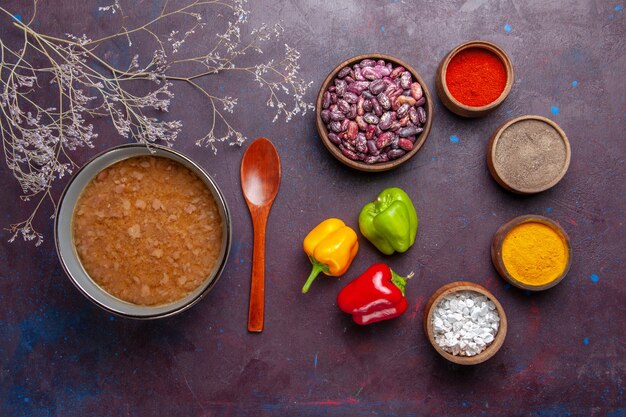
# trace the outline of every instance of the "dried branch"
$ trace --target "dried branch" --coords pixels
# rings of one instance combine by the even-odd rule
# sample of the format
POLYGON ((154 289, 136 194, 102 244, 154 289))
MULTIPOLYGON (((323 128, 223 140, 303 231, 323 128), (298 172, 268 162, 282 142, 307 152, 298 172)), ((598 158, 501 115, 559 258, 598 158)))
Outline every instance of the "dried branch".
MULTIPOLYGON (((174 96, 171 89, 174 82, 186 83, 204 95, 209 101, 210 129, 195 141, 196 145, 210 147, 217 154, 216 142, 240 145, 247 139, 228 119, 238 104, 237 98, 218 95, 197 83, 199 79, 228 71, 239 71, 249 75, 268 94, 267 105, 277 110, 273 122, 282 117, 288 123, 295 115, 303 115, 313 107, 303 99, 312 83, 298 78, 300 54, 294 49, 285 44, 285 55, 281 60, 270 59, 252 66, 238 66, 240 58, 248 54, 262 55, 262 44, 280 39, 283 29, 280 25, 263 26, 251 31, 248 42, 242 42, 241 27, 247 23, 249 12, 244 7, 246 0, 197 0, 176 8, 170 8, 167 0, 156 18, 131 28, 123 27, 117 33, 93 40, 84 35, 66 34, 67 38, 60 38, 37 32, 31 27, 36 18, 38 0, 33 0, 34 12, 28 23, 23 23, 0 5, 0 15, 7 15, 22 35, 23 42, 18 50, 11 49, 0 37, 0 125, 5 161, 22 188, 21 200, 37 200, 32 214, 24 221, 11 225, 11 242, 20 235, 26 240, 42 244, 43 236, 33 228, 33 221, 44 200, 50 199, 55 206, 51 191, 54 180, 72 172, 76 167, 70 152, 80 147, 92 147, 98 136, 89 120, 96 117, 109 117, 119 135, 147 145, 161 143, 172 146, 182 129, 181 121, 163 121, 151 115, 155 111, 167 111, 174 96), (170 56, 175 57, 190 37, 206 27, 201 14, 211 7, 229 11, 226 31, 215 36, 215 41, 205 54, 196 57, 170 60, 170 56), (147 34, 154 40, 156 48, 148 64, 141 68, 139 55, 134 56, 128 68, 122 69, 115 67, 96 53, 108 42, 122 38, 132 47, 134 37, 147 34), (174 29, 166 36, 161 36, 152 30, 159 21, 176 17, 182 18, 190 24, 188 30, 174 29), (201 71, 190 74, 178 74, 173 71, 186 63, 195 63, 201 71), (42 103, 43 90, 57 92, 56 104, 50 108, 42 103), (131 85, 138 82, 149 83, 151 90, 144 94, 134 94, 131 85), (42 62, 46 64, 35 66, 30 62, 42 62)), ((99 11, 111 13, 123 20, 126 16, 119 0, 115 0, 111 5, 99 7, 99 11)))

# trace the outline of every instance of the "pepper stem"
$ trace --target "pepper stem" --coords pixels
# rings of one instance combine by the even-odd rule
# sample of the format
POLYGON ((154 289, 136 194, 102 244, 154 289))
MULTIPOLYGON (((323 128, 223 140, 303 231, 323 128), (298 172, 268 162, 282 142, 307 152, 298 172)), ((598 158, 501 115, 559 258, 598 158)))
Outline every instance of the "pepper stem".
POLYGON ((311 263, 312 261, 313 266, 312 270, 307 280, 302 288, 302 293, 307 293, 311 285, 320 272, 327 270, 326 266, 316 261, 315 259, 311 258, 311 263))
POLYGON ((392 270, 391 269, 392 278, 391 280, 393 284, 397 286, 400 290, 403 296, 404 294, 405 296, 405 290, 406 282, 414 276, 414 272, 409 273, 406 277, 403 277, 399 275, 392 270))

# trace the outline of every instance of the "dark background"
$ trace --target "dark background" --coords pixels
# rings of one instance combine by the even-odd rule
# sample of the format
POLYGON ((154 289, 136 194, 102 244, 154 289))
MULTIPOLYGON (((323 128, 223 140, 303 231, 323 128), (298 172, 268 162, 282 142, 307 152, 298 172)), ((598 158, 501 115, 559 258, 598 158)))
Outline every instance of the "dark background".
MULTIPOLYGON (((475 0, 445 1, 251 1, 248 28, 282 22, 284 37, 265 46, 263 57, 282 56, 285 42, 301 51, 301 77, 314 82, 305 99, 312 103, 322 80, 335 65, 354 54, 384 52, 402 58, 420 72, 435 97, 434 75, 439 61, 458 43, 477 38, 498 43, 511 56, 517 77, 510 95, 498 110, 481 120, 466 120, 453 115, 435 98, 434 126, 423 149, 405 165, 388 173, 369 174, 353 171, 334 160, 318 140, 312 111, 287 123, 271 121, 273 113, 265 107, 266 93, 244 76, 213 75, 202 84, 240 99, 232 123, 251 139, 262 135, 272 139, 281 156, 283 180, 268 225, 266 265, 266 327, 262 334, 246 333, 253 228, 240 191, 239 166, 244 149, 220 144, 218 155, 193 143, 208 127, 207 100, 183 84, 174 85, 176 95, 167 118, 184 120, 184 130, 175 146, 205 167, 221 187, 233 215, 233 244, 228 264, 216 288, 188 312, 165 320, 141 322, 108 315, 80 295, 63 273, 54 249, 50 204, 42 206, 38 223, 47 240, 40 248, 26 242, 5 243, 11 234, 4 232, 0 254, 0 415, 5 416, 362 416, 483 415, 506 416, 625 416, 626 412, 624 206, 626 103, 624 82, 626 29, 622 2, 605 1, 531 2, 475 0), (306 296, 299 293, 310 267, 300 242, 311 228, 327 217, 339 217, 355 228, 360 207, 388 186, 402 186, 412 197, 421 221, 415 246, 405 254, 385 258, 360 236, 361 250, 344 278, 320 278, 306 296), (509 332, 501 352, 482 365, 464 368, 445 362, 428 343, 421 326, 424 303, 441 285, 460 279, 474 281, 489 288, 501 302, 509 318, 509 332), (572 161, 566 177, 552 189, 528 198, 505 193, 491 178, 484 159, 489 136, 504 121, 526 113, 550 117, 564 129, 572 145, 572 161), (489 249, 492 236, 501 224, 520 214, 542 214, 560 223, 570 236, 574 254, 570 273, 559 286, 534 295, 506 285, 491 265, 489 249), (360 328, 336 308, 335 294, 351 279, 379 260, 389 263, 398 273, 416 272, 406 289, 410 310, 397 320, 360 328)), ((120 25, 118 17, 96 10, 109 2, 41 2, 34 29, 56 36, 86 33, 93 38, 116 32, 120 25)), ((0 221, 4 227, 27 217, 33 207, 19 202, 20 188, 5 165, 1 165, 0 221)), ((105 119, 94 121, 100 135, 95 150, 81 149, 73 154, 79 164, 106 148, 125 142, 105 119)), ((148 57, 154 49, 147 38, 129 49, 122 39, 102 50, 113 64, 123 66, 137 50, 148 57)), ((180 49, 189 53, 205 51, 223 19, 210 9, 203 9, 209 26, 180 49)), ((129 28, 156 17, 161 6, 145 0, 126 7, 129 28)), ((11 0, 2 6, 28 20, 33 10, 26 0, 11 0)), ((3 16, 0 35, 4 41, 18 46, 21 36, 3 16)), ((166 35, 181 22, 168 21, 153 30, 166 35)), ((66 182, 55 182, 55 196, 66 182)))

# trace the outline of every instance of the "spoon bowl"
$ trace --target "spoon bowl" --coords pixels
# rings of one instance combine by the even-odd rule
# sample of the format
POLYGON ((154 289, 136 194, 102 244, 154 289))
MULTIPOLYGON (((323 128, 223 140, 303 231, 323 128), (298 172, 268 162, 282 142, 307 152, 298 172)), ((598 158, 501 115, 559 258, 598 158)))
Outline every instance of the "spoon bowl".
POLYGON ((243 157, 241 169, 242 188, 244 196, 248 204, 252 204, 256 206, 261 206, 269 202, 271 204, 278 192, 280 181, 280 161, 276 149, 270 141, 264 138, 259 138, 250 145, 243 157))
POLYGON ((248 332, 262 332, 264 325, 264 269, 266 224, 272 204, 278 192, 281 177, 280 160, 276 149, 268 139, 261 137, 254 141, 247 149, 243 157, 241 167, 241 184, 244 198, 248 206, 252 220, 254 232, 253 258, 248 322, 248 332))

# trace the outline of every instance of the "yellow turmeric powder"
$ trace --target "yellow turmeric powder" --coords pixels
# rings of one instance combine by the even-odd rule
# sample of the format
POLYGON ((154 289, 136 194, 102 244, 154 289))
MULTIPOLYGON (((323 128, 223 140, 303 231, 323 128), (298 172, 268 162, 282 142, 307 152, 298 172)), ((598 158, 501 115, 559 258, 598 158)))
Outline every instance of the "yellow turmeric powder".
POLYGON ((559 233, 549 226, 538 222, 527 222, 514 227, 505 238, 502 245, 502 260, 507 271, 513 278, 522 283, 531 286, 540 286, 548 284, 560 276, 566 268, 568 260, 568 253, 566 245, 559 233))

